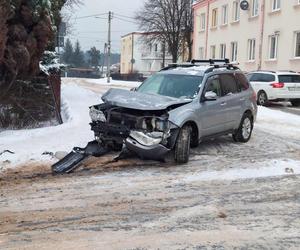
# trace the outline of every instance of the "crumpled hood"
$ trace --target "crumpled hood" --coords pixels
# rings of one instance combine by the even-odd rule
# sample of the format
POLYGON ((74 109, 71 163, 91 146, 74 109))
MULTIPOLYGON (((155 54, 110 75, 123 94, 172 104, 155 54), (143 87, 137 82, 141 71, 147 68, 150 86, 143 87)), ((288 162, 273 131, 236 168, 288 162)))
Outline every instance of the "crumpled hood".
POLYGON ((147 94, 120 89, 114 89, 112 88, 105 93, 102 97, 102 100, 106 103, 116 106, 133 109, 142 110, 164 110, 171 106, 176 105, 183 105, 191 102, 191 100, 184 99, 180 99, 152 94, 147 94))

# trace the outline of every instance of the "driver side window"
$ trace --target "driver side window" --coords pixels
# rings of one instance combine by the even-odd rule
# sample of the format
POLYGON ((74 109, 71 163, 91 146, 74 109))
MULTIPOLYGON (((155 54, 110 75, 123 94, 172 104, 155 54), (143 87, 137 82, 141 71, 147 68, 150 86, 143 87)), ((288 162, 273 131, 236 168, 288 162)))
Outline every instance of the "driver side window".
POLYGON ((207 87, 205 93, 205 94, 209 92, 213 92, 214 93, 219 97, 223 96, 222 95, 220 79, 219 78, 214 76, 214 77, 209 78, 207 83, 207 87))

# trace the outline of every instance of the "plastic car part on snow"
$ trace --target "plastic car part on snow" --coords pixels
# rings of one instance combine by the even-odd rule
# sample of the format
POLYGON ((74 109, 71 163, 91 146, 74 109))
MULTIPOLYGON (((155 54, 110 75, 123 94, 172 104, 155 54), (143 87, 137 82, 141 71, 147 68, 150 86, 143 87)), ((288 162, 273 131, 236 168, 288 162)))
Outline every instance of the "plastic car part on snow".
POLYGON ((102 156, 106 154, 110 151, 108 148, 102 146, 96 141, 92 141, 84 148, 75 147, 72 152, 71 152, 65 157, 61 160, 52 166, 52 172, 56 174, 70 173, 72 172, 79 167, 80 167, 83 161, 90 156, 98 157, 102 156))

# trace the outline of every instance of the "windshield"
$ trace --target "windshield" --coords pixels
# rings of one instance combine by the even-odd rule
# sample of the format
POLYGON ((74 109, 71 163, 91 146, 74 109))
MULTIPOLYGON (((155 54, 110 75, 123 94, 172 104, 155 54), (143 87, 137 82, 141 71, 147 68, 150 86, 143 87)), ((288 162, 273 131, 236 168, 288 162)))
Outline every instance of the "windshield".
POLYGON ((195 98, 199 90, 199 88, 202 82, 203 76, 186 75, 162 74, 158 74, 151 77, 144 82, 137 90, 138 92, 142 93, 155 94, 172 97, 177 98, 195 98))

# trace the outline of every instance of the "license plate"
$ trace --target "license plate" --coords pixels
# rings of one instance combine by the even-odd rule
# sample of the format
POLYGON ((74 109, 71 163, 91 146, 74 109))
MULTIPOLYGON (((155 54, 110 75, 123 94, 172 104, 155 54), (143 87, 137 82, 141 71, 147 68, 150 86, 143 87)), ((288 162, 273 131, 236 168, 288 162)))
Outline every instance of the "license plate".
POLYGON ((291 91, 300 91, 300 87, 289 87, 288 90, 291 91))

